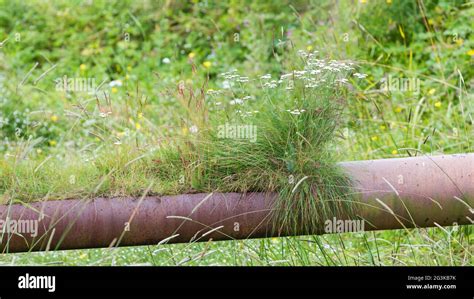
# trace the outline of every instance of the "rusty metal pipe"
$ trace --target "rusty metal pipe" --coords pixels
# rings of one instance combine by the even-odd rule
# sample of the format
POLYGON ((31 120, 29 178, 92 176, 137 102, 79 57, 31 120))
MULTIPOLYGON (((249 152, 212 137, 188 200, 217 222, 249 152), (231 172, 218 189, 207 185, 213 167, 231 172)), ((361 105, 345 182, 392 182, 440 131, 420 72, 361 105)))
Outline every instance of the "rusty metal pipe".
MULTIPOLYGON (((2 234, 0 248, 4 252, 15 252, 62 249, 70 249, 157 244, 161 242, 174 243, 196 241, 257 238, 274 236, 270 221, 270 214, 276 195, 271 193, 217 193, 137 198, 97 198, 90 200, 68 200, 37 202, 27 205, 0 205, 0 224, 17 222, 17 235, 7 231, 2 234), (18 234, 20 227, 27 228, 28 222, 32 225, 29 232, 18 234), (36 234, 32 233, 34 224, 25 220, 35 220, 38 225, 36 234)), ((339 164, 352 179, 358 216, 365 221, 365 230, 399 229, 406 227, 429 227, 437 225, 471 224, 474 217, 474 154, 451 155, 345 162, 339 164)), ((286 234, 298 236, 302 232, 294 231, 286 234)))

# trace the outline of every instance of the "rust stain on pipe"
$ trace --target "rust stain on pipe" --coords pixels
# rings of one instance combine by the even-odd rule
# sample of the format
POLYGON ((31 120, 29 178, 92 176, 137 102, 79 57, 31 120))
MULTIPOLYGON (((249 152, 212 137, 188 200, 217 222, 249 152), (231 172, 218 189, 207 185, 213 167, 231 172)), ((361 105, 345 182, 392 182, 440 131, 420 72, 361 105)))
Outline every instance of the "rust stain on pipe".
MULTIPOLYGON (((270 219, 270 214, 276 194, 270 193, 216 193, 137 198, 96 198, 92 200, 70 200, 37 202, 26 205, 0 206, 0 223, 7 224, 13 220, 17 226, 17 230, 24 229, 18 234, 6 231, 1 236, 0 248, 2 252, 15 252, 62 249, 70 249, 157 244, 161 242, 174 243, 196 241, 256 238, 273 236, 270 219), (32 233, 32 219, 38 225, 36 233, 32 233)), ((357 213, 365 222, 365 230, 396 229, 406 227, 429 227, 434 225, 470 224, 474 216, 474 154, 437 156, 348 162, 339 164, 353 178, 357 213)), ((302 233, 295 231, 287 234, 298 235, 302 233)))

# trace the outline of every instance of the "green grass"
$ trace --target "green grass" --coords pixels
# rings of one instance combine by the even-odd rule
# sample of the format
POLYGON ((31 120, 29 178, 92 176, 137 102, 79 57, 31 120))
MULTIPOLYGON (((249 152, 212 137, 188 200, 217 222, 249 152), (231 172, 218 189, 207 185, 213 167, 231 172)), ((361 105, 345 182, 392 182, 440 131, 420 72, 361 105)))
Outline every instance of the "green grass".
POLYGON ((252 266, 263 265, 267 266, 336 265, 383 265, 387 266, 396 265, 420 266, 425 265, 455 265, 460 266, 473 264, 472 251, 469 246, 472 242, 472 227, 446 227, 444 231, 434 228, 412 230, 413 234, 403 230, 363 233, 352 233, 336 235, 292 237, 251 240, 243 240, 200 243, 131 247, 108 249, 94 249, 50 252, 46 253, 30 253, 8 254, 0 256, 0 263, 6 265, 42 264, 47 265, 233 265, 252 266))
MULTIPOLYGON (((92 5, 57 0, 53 4, 0 1, 0 41, 8 39, 0 51, 0 108, 2 124, 0 149, 4 157, 0 162, 0 202, 9 202, 130 195, 139 196, 151 185, 150 194, 176 194, 190 192, 269 190, 281 192, 276 218, 280 230, 303 225, 308 233, 331 215, 349 211, 351 207, 331 203, 331 199, 345 199, 350 184, 334 165, 335 161, 446 153, 472 152, 472 53, 473 43, 471 19, 474 12, 472 5, 446 1, 433 1, 385 3, 326 3, 310 4, 305 2, 229 4, 217 2, 188 3, 170 2, 96 2, 92 5), (349 91, 328 82, 316 88, 305 88, 302 80, 297 80, 294 90, 286 90, 286 82, 275 89, 261 86, 269 80, 259 77, 268 73, 277 81, 282 74, 303 68, 305 62, 296 53, 298 49, 319 51, 318 58, 357 61, 357 72, 369 74, 361 80, 348 73, 349 91), (81 92, 67 93, 56 89, 55 79, 65 77, 95 78, 97 85, 106 82, 96 96, 81 92), (421 84, 419 92, 380 92, 380 78, 390 75, 397 78, 420 78, 421 84), (219 127, 225 123, 257 126, 257 141, 218 138, 219 127), (234 69, 253 82, 235 82, 219 74, 234 69), (231 100, 246 98, 245 105, 231 105, 231 100), (112 80, 121 80, 122 86, 108 86, 112 80), (324 198, 325 202, 317 204, 315 198, 324 198), (306 110, 300 114, 287 112, 296 110, 306 110), (27 75, 37 61, 39 65, 27 75)), ((0 255, 0 264, 110 264, 199 265, 472 265, 472 226, 319 236, 152 246, 128 248, 0 255)))

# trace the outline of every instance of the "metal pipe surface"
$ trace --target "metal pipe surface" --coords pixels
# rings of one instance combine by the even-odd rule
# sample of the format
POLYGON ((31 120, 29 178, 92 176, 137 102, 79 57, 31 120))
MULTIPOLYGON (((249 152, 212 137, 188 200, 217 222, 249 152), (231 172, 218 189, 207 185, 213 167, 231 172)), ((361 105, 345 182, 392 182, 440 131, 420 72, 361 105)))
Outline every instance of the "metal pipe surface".
MULTIPOLYGON (((270 219, 270 213, 277 194, 271 193, 214 193, 138 198, 98 198, 87 200, 68 200, 37 202, 26 205, 17 204, 0 206, 0 219, 4 232, 0 237, 0 248, 2 252, 15 252, 158 244, 159 242, 174 243, 197 241, 275 237, 270 219)), ((364 230, 400 229, 406 227, 429 227, 437 225, 472 224, 474 201, 474 154, 451 155, 345 162, 339 164, 353 180, 357 214, 365 223, 364 230)), ((287 235, 301 235, 297 230, 287 235)))

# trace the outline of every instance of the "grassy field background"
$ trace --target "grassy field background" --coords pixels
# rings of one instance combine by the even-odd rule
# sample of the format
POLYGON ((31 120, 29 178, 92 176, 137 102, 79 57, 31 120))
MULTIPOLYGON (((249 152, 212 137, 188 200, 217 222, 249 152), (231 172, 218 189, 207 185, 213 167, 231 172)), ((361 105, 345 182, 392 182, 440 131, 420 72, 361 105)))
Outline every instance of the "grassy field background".
MULTIPOLYGON (((361 77, 348 76, 348 93, 336 94, 345 98, 345 110, 338 117, 338 127, 331 149, 338 161, 412 156, 425 154, 473 152, 473 80, 474 42, 473 31, 474 4, 463 1, 178 1, 0 1, 0 153, 0 202, 129 195, 140 196, 150 185, 152 194, 189 192, 197 188, 203 191, 234 191, 264 188, 251 185, 253 180, 236 180, 234 185, 217 180, 228 169, 217 169, 218 173, 206 173, 182 185, 179 163, 159 163, 155 161, 177 161, 176 152, 192 158, 193 150, 181 148, 176 141, 192 137, 202 120, 203 113, 188 102, 199 104, 203 93, 214 105, 230 98, 218 93, 231 83, 220 74, 236 69, 243 81, 269 74, 273 79, 301 65, 298 50, 317 53, 323 59, 354 62, 361 77), (63 78, 87 79, 94 91, 64 91, 63 78), (171 144, 173 151, 158 150, 163 143, 171 144), (413 82, 407 89, 397 82, 413 82), (201 184, 207 179, 215 179, 213 184, 201 184)), ((93 265, 399 265, 473 265, 472 226, 452 227, 220 242, 0 255, 0 264, 93 265)), ((284 93, 268 93, 258 86, 242 87, 237 82, 231 98, 249 96, 250 108, 270 113, 273 105, 293 111, 308 103, 285 107, 284 93), (269 99, 259 105, 258 98, 269 99)), ((262 179, 266 186, 280 178, 269 168, 262 179)), ((229 110, 236 113, 241 109, 229 103, 229 110)), ((218 120, 229 116, 223 113, 218 120)))

